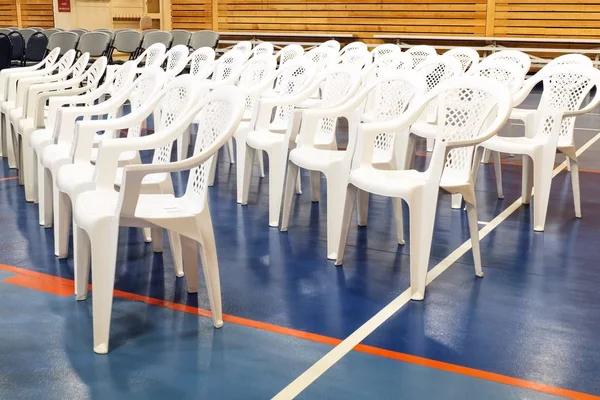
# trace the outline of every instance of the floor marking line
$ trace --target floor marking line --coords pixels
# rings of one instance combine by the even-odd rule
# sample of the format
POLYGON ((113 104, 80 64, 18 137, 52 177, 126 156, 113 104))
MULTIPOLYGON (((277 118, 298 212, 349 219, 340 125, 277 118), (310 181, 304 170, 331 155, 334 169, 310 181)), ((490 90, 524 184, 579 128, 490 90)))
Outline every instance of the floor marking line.
MULTIPOLYGON (((494 373, 390 350, 367 345, 359 344, 353 349, 355 351, 379 357, 386 358, 430 368, 486 380, 554 394, 566 397, 582 399, 600 399, 600 398, 580 392, 494 373)), ((26 269, 0 264, 0 270, 11 272, 17 275, 4 279, 2 282, 65 297, 73 296, 74 286, 73 280, 26 269)), ((226 322, 251 328, 332 346, 338 345, 343 340, 335 338, 239 317, 225 314, 223 318, 226 322)), ((209 310, 149 297, 119 290, 114 290, 114 296, 128 300, 142 302, 154 306, 161 307, 202 317, 211 318, 211 314, 209 310)))
POLYGON ((16 176, 13 176, 15 177, 10 177, 0 178, 0 182, 2 181, 6 181, 18 179, 20 177, 16 176))
MULTIPOLYGON (((335 347, 277 394, 272 400, 292 399, 298 395, 374 331, 410 301, 411 294, 410 287, 396 298, 335 347)), ((471 248, 471 241, 467 240, 460 246, 427 273, 427 286, 445 271, 471 248)), ((522 205, 522 198, 520 197, 479 231, 480 240, 484 238, 522 205)), ((577 157, 600 138, 600 131, 577 151, 577 157)), ((553 170, 553 178, 566 167, 566 160, 553 170)))

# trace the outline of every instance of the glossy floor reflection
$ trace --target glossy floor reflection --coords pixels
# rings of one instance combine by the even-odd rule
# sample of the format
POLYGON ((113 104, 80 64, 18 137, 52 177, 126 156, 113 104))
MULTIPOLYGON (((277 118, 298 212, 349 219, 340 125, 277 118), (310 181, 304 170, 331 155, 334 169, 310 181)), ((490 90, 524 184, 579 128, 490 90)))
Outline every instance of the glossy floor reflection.
MULTIPOLYGON (((532 206, 521 206, 481 242, 485 279, 475 278, 470 251, 428 287, 424 303, 411 302, 365 340, 367 345, 575 391, 600 395, 600 274, 598 236, 600 232, 600 173, 581 172, 583 220, 574 219, 570 177, 564 170, 554 179, 545 233, 532 232, 532 206)), ((231 323, 216 332, 206 318, 124 299, 116 301, 112 324, 110 355, 94 356, 91 344, 91 303, 0 282, 0 398, 91 398, 199 398, 270 398, 328 351, 332 346, 231 323)), ((396 245, 390 200, 372 196, 368 227, 351 227, 344 267, 337 268, 325 258, 326 182, 322 183, 322 202, 311 203, 307 175, 302 176, 306 194, 296 197, 287 234, 268 227, 268 178, 253 177, 249 205, 243 208, 235 202, 235 169, 223 155, 219 160, 216 185, 210 189, 210 204, 219 255, 224 311, 228 315, 343 340, 409 286, 408 218, 404 218, 407 246, 396 245)), ((548 398, 547 394, 353 351, 307 389, 302 398, 548 398)), ((0 263, 55 276, 72 279, 72 259, 58 260, 54 257, 52 232, 37 225, 37 205, 25 203, 23 192, 4 158, 0 166, 0 263)), ((137 229, 120 229, 116 287, 122 291, 206 309, 209 303, 204 290, 193 296, 186 293, 184 279, 176 279, 166 239, 164 254, 154 254, 137 229)), ((505 200, 497 199, 492 165, 483 166, 477 186, 479 220, 486 224, 520 197, 521 171, 518 158, 503 157, 505 200)), ((465 212, 450 209, 450 196, 440 195, 430 266, 436 265, 469 238, 465 212)), ((593 138, 600 116, 590 115, 577 121, 576 141, 579 146, 593 138)), ((581 169, 600 171, 598 142, 581 156, 581 169)), ((173 175, 177 192, 185 187, 186 175, 173 175)), ((419 156, 416 163, 423 169, 427 157, 419 156)), ((13 275, 0 270, 0 281, 13 275)), ((421 143, 417 152, 426 154, 421 143)), ((511 135, 523 128, 514 126, 511 135)))

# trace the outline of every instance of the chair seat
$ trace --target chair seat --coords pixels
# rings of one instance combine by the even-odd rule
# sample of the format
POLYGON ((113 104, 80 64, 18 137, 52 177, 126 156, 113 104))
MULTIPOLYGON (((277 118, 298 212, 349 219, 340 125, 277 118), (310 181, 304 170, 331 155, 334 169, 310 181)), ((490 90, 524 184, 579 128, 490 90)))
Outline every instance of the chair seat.
MULTIPOLYGON (((142 185, 157 185, 163 182, 167 179, 168 175, 167 173, 158 173, 154 174, 150 174, 145 176, 142 181, 142 185)), ((116 177, 115 182, 115 186, 121 186, 123 181, 124 168, 118 168, 116 177)))
POLYGON ((47 146, 52 143, 52 133, 49 129, 45 128, 43 129, 39 129, 34 131, 31 135, 30 142, 30 146, 40 155, 41 151, 47 146))
POLYGON ((35 127, 34 126, 34 119, 32 118, 22 118, 18 123, 17 131, 21 134, 23 134, 23 132, 28 132, 32 131, 35 127))
POLYGON ((322 171, 334 163, 341 163, 347 155, 346 151, 325 150, 308 147, 294 148, 290 153, 290 160, 300 167, 312 170, 318 170, 322 171))
POLYGON ((493 151, 497 151, 506 153, 527 154, 539 147, 543 146, 545 144, 545 140, 537 136, 533 138, 521 137, 511 137, 495 136, 483 143, 482 147, 486 148, 493 151))
POLYGON ((410 131, 414 134, 424 138, 431 139, 435 139, 436 135, 436 125, 430 124, 423 120, 419 120, 412 125, 410 131))
POLYGON ((256 149, 264 150, 274 145, 283 143, 285 136, 284 134, 274 133, 268 130, 257 130, 249 133, 246 140, 247 144, 256 149))
MULTIPOLYGON (((120 153, 119 158, 119 164, 125 163, 129 163, 134 160, 135 160, 137 156, 137 152, 135 151, 128 151, 120 153)), ((96 163, 98 156, 98 148, 93 148, 92 151, 91 155, 91 159, 92 163, 96 163)))
POLYGON ((14 101, 9 101, 5 102, 0 105, 0 111, 3 113, 8 113, 11 109, 15 108, 15 101, 13 100, 14 101))
POLYGON ((360 189, 376 194, 391 197, 402 197, 408 194, 413 190, 427 183, 427 173, 414 170, 386 170, 376 169, 372 167, 359 167, 351 172, 349 181, 360 189))
POLYGON ((71 151, 70 146, 62 144, 51 144, 43 149, 41 160, 41 164, 45 167, 55 172, 58 168, 66 163, 69 163, 71 159, 71 151))
POLYGON ((20 119, 23 118, 23 109, 22 107, 18 107, 10 110, 8 116, 9 114, 9 121, 14 124, 20 119))
POLYGON ((56 179, 58 189, 62 192, 67 193, 73 199, 74 196, 79 194, 84 191, 93 189, 95 186, 93 179, 94 173, 94 166, 91 164, 76 163, 78 164, 70 164, 62 166, 58 171, 56 179))

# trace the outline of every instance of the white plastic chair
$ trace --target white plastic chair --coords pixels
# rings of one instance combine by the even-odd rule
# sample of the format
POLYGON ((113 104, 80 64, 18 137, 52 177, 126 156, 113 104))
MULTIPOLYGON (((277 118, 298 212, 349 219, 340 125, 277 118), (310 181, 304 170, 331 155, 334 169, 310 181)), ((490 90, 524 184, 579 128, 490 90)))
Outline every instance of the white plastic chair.
POLYGON ((462 67, 463 73, 465 73, 476 66, 479 62, 480 57, 477 51, 471 48, 467 47, 456 47, 445 52, 442 56, 449 57, 453 57, 459 60, 462 67))
MULTIPOLYGON (((46 171, 41 162, 41 158, 46 147, 58 143, 59 136, 73 134, 74 125, 69 126, 66 133, 61 132, 62 114, 67 111, 64 105, 75 105, 80 104, 91 105, 107 96, 117 96, 128 85, 132 82, 136 74, 136 63, 128 61, 115 70, 114 74, 103 83, 98 89, 83 95, 51 98, 50 103, 48 119, 45 129, 40 129, 33 132, 30 139, 30 144, 34 152, 34 164, 36 168, 38 191, 40 225, 48 228, 52 226, 53 218, 53 201, 52 182, 46 179, 46 171)), ((108 119, 117 117, 119 109, 108 115, 108 119)), ((67 146, 70 146, 72 136, 68 136, 65 141, 67 146)), ((75 118, 71 122, 74 124, 75 118)))
MULTIPOLYGON (((405 110, 412 98, 424 91, 424 78, 412 71, 397 72, 391 77, 381 78, 350 99, 344 98, 332 106, 306 110, 302 114, 302 122, 297 140, 298 146, 290 151, 286 181, 281 229, 287 232, 295 183, 300 168, 311 171, 313 201, 318 201, 320 188, 312 179, 319 178, 321 173, 325 175, 327 186, 327 258, 335 259, 338 246, 344 200, 348 178, 357 138, 357 128, 361 121, 362 109, 361 105, 370 93, 376 91, 387 95, 386 107, 382 107, 378 116, 385 120, 399 117, 405 110), (344 117, 348 122, 348 147, 344 150, 330 147, 326 148, 319 145, 319 136, 335 135, 336 120, 344 117)), ((295 141, 294 132, 291 132, 290 141, 295 141)), ((382 133, 381 138, 388 135, 382 133)))
POLYGON ((323 47, 328 48, 332 50, 336 53, 337 53, 340 51, 341 45, 337 40, 331 39, 333 40, 329 40, 319 45, 318 47, 323 47))
POLYGON ((372 64, 372 54, 366 50, 356 50, 343 53, 339 59, 341 64, 345 64, 350 65, 354 67, 359 70, 361 70, 366 67, 372 64))
POLYGON ((338 53, 330 47, 326 46, 320 46, 314 48, 310 50, 304 54, 304 58, 308 59, 314 64, 317 69, 316 73, 318 73, 330 66, 336 64, 338 53))
POLYGON ((193 52, 189 57, 190 69, 190 75, 197 77, 199 79, 206 79, 209 77, 213 70, 215 58, 215 53, 213 49, 208 47, 201 47, 193 52))
POLYGON ((301 57, 304 53, 304 49, 301 45, 295 44, 291 44, 286 46, 277 52, 275 56, 281 66, 288 62, 297 58, 301 57))
MULTIPOLYGON (((523 154, 522 204, 529 204, 532 194, 532 188, 535 184, 533 215, 534 231, 544 231, 555 158, 557 149, 569 158, 576 218, 581 218, 581 214, 578 161, 573 137, 575 117, 591 111, 600 104, 600 71, 592 67, 577 65, 559 65, 545 68, 526 81, 521 91, 515 97, 515 105, 521 103, 536 85, 543 81, 544 89, 537 109, 527 115, 525 137, 495 137, 482 144, 483 147, 492 151, 519 154, 523 154), (583 103, 594 87, 596 88, 595 95, 589 103, 582 107, 583 103)), ((500 165, 493 165, 498 168, 496 178, 501 180, 500 165)))
MULTIPOLYGON (((433 89, 443 82, 462 75, 462 67, 459 61, 455 58, 451 57, 436 56, 420 64, 416 69, 426 77, 427 92, 433 89)), ((427 139, 427 151, 432 151, 437 130, 434 126, 438 117, 436 113, 435 99, 428 108, 422 119, 411 126, 410 132, 417 136, 427 139)), ((407 151, 405 160, 398 165, 401 167, 408 168, 408 164, 412 158, 414 147, 411 142, 403 146, 407 151)))
POLYGON ((188 63, 189 49, 186 45, 176 45, 169 50, 166 54, 166 68, 165 68, 167 79, 172 79, 178 75, 184 70, 188 63))
POLYGON ((359 136, 362 140, 358 142, 349 179, 342 220, 340 240, 337 253, 336 265, 342 264, 353 209, 358 190, 394 198, 400 198, 408 202, 410 214, 410 273, 412 300, 423 300, 424 296, 438 196, 440 187, 451 193, 463 193, 467 204, 469 226, 476 276, 483 276, 480 257, 476 205, 472 174, 475 146, 496 134, 508 118, 512 105, 510 93, 504 85, 485 78, 473 77, 461 77, 443 83, 427 94, 424 101, 413 102, 408 110, 397 119, 382 122, 378 121, 362 124, 359 129, 359 136), (391 132, 403 132, 422 115, 432 101, 439 107, 436 143, 428 169, 424 172, 413 170, 382 170, 373 166, 373 150, 380 134, 391 132))
POLYGON ((60 74, 64 71, 70 68, 74 61, 76 53, 75 50, 69 50, 54 64, 48 68, 27 71, 11 74, 8 79, 8 89, 6 101, 1 104, 0 109, 0 119, 3 123, 2 126, 6 152, 8 157, 8 163, 10 168, 16 168, 16 160, 13 143, 8 116, 11 110, 16 107, 17 87, 19 80, 29 78, 60 74))
POLYGON ((249 41, 241 41, 234 45, 231 49, 231 50, 238 51, 242 52, 245 56, 246 60, 251 56, 252 52, 252 43, 249 41))
POLYGON ((523 52, 516 50, 503 50, 491 54, 483 60, 489 61, 496 60, 506 60, 511 61, 519 65, 523 70, 526 75, 528 73, 531 65, 531 59, 529 55, 523 52))
POLYGON ((272 43, 266 42, 262 42, 253 48, 251 53, 252 57, 254 57, 262 55, 273 55, 274 49, 274 47, 272 43))
POLYGON ((357 41, 350 43, 343 47, 340 51, 340 56, 356 51, 362 51, 360 52, 367 51, 368 53, 368 48, 366 44, 362 42, 358 41, 357 41))
POLYGON ((372 50, 371 53, 373 57, 374 62, 378 61, 381 57, 386 56, 392 54, 400 54, 401 52, 401 48, 394 44, 386 43, 388 44, 383 44, 379 45, 372 50))
MULTIPOLYGON (((0 110, 4 101, 8 101, 8 93, 9 83, 8 85, 9 76, 20 73, 29 71, 48 70, 55 64, 59 56, 60 52, 60 48, 55 48, 39 63, 28 67, 12 68, 3 69, 0 73, 0 110)), ((8 152, 6 148, 6 139, 4 132, 5 123, 3 114, 0 121, 0 157, 6 156, 8 152)))
MULTIPOLYGON (((148 69, 137 79, 112 98, 100 104, 87 107, 77 107, 64 111, 60 118, 61 130, 56 145, 47 147, 42 156, 42 164, 50 173, 53 184, 54 245, 56 257, 67 258, 71 218, 71 208, 80 193, 94 188, 93 183, 94 167, 92 163, 96 161, 97 151, 94 147, 94 141, 100 142, 118 136, 110 133, 127 129, 127 138, 140 137, 142 125, 152 113, 160 99, 159 94, 166 95, 161 90, 168 77, 161 69, 156 67, 148 69), (90 121, 86 124, 79 124, 76 129, 66 129, 76 126, 78 118, 90 118, 113 113, 128 100, 131 106, 131 112, 123 117, 106 120, 90 121), (100 130, 105 133, 98 136, 100 130)), ((142 162, 137 152, 122 153, 119 165, 138 164, 142 162)), ((192 88, 181 91, 183 98, 183 93, 191 92, 192 88)), ((162 235, 155 243, 162 243, 162 235)), ((180 103, 174 100, 174 106, 180 103)), ((192 101, 197 100, 194 95, 192 101)), ((175 113, 169 110, 165 112, 175 113)))
POLYGON ((435 49, 431 46, 423 45, 418 45, 408 48, 405 53, 410 55, 413 59, 413 68, 416 69, 423 63, 433 58, 437 57, 437 53, 435 49))
POLYGON ((54 119, 50 120, 50 115, 47 122, 44 116, 45 105, 48 100, 57 96, 74 96, 87 93, 96 90, 99 83, 106 70, 107 62, 107 57, 100 57, 91 65, 85 73, 65 81, 32 86, 29 91, 24 117, 18 124, 17 131, 20 137, 20 149, 21 157, 20 174, 24 179, 26 201, 38 202, 37 177, 34 159, 34 153, 30 143, 32 134, 37 130, 44 129, 46 125, 53 129, 54 119))
POLYGON ((119 225, 148 226, 165 229, 181 234, 188 292, 197 292, 198 270, 197 253, 200 246, 203 270, 215 328, 223 326, 217 253, 208 204, 207 187, 207 177, 213 155, 232 135, 243 114, 244 100, 238 88, 224 87, 207 95, 196 108, 179 117, 163 132, 131 140, 111 139, 103 142, 97 167, 99 172, 96 178, 96 189, 81 194, 74 208, 74 239, 77 243, 76 284, 78 301, 86 298, 91 254, 91 263, 93 290, 93 308, 94 352, 105 355, 109 349, 110 323, 116 263, 118 234, 119 225), (193 156, 185 160, 171 163, 129 166, 125 168, 123 182, 120 192, 114 191, 114 179, 120 153, 124 151, 152 149, 171 143, 184 131, 200 111, 202 117, 201 130, 198 134, 193 156), (155 174, 167 174, 190 169, 186 193, 181 197, 176 197, 171 194, 140 194, 140 186, 146 177, 155 174))
POLYGON ((568 65, 574 64, 578 65, 587 66, 593 66, 592 60, 588 57, 582 54, 565 54, 550 60, 547 66, 568 65))

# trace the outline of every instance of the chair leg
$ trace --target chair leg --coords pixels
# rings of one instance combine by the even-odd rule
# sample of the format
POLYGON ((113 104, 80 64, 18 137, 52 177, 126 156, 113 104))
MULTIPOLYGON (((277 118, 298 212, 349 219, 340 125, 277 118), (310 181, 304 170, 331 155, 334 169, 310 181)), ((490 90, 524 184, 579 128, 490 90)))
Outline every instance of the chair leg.
POLYGON ((22 137, 22 153, 23 151, 22 160, 22 169, 20 172, 24 179, 26 201, 31 202, 38 202, 37 182, 34 165, 34 151, 30 146, 28 134, 24 134, 22 137))
POLYGON ((294 197, 294 193, 296 184, 296 180, 298 179, 298 172, 300 168, 296 165, 290 161, 288 163, 287 173, 284 191, 284 196, 281 227, 282 232, 288 230, 289 219, 291 211, 292 202, 294 197))
POLYGON ((185 272, 187 289, 188 293, 196 293, 198 290, 198 242, 185 236, 181 236, 181 242, 183 262, 183 267, 185 272))
POLYGON ((550 157, 539 157, 534 164, 534 184, 535 188, 534 203, 534 230, 539 232, 544 231, 546 217, 552 180, 553 167, 554 163, 554 153, 552 153, 550 157))
POLYGON ((112 310, 114 283, 115 277, 118 235, 118 219, 114 218, 110 218, 99 222, 89 234, 91 241, 92 274, 93 294, 92 298, 93 306, 94 352, 98 354, 107 354, 109 348, 110 322, 112 310))
POLYGON ((5 115, 4 118, 5 125, 4 132, 6 139, 6 152, 7 152, 9 168, 11 169, 15 169, 17 165, 16 160, 16 156, 14 150, 14 145, 13 141, 12 128, 7 115, 5 115))
POLYGON ((302 193, 301 176, 301 171, 299 168, 298 173, 298 174, 296 182, 296 194, 301 195, 302 193))
POLYGON ((481 163, 488 164, 490 160, 492 151, 488 149, 485 149, 482 156, 481 161, 481 163))
POLYGON ((579 169, 578 160, 576 156, 573 158, 569 158, 568 161, 569 161, 571 178, 573 194, 575 213, 576 218, 582 218, 581 207, 580 193, 579 174, 579 169))
POLYGON ((410 276, 412 296, 413 300, 424 300, 426 281, 434 226, 436 209, 437 195, 431 194, 432 199, 427 199, 423 198, 419 199, 418 204, 413 203, 409 205, 410 215, 410 276))
MULTIPOLYGON (((346 187, 340 184, 343 171, 336 170, 327 177, 327 254, 327 258, 331 260, 337 260, 337 251, 339 246, 342 220, 343 220, 343 210, 342 208, 345 203, 346 191, 346 187)), ((349 171, 345 171, 347 175, 349 171)))
MULTIPOLYGON (((245 163, 243 170, 242 184, 242 188, 241 195, 238 191, 238 203, 245 205, 248 203, 249 189, 252 173, 253 165, 253 161, 256 153, 255 149, 245 144, 243 151, 245 151, 244 161, 245 163)), ((240 163, 238 160, 238 164, 240 163)))
POLYGON ((472 247, 475 271, 476 276, 480 277, 484 276, 482 269, 480 249, 479 234, 478 219, 476 205, 466 202, 467 215, 472 247))
POLYGON ((319 202, 320 198, 321 186, 321 172, 319 171, 309 171, 310 180, 311 186, 311 196, 312 202, 319 202))
POLYGON ((368 220, 369 205, 369 201, 370 193, 362 190, 358 190, 357 196, 358 220, 358 225, 362 227, 367 226, 368 220))
POLYGON ((158 253, 162 253, 163 251, 163 229, 161 228, 151 228, 152 243, 153 251, 153 252, 158 253))
POLYGON ((59 191, 55 186, 53 192, 55 195, 53 203, 54 209, 54 238, 55 254, 60 260, 68 257, 68 246, 69 242, 70 226, 72 219, 71 200, 67 194, 59 191))
POLYGON ((287 154, 282 154, 281 150, 278 149, 269 153, 270 166, 269 171, 269 226, 273 227, 277 227, 279 223, 285 177, 285 170, 287 154))
POLYGON ((414 135, 411 135, 407 132, 405 132, 397 135, 396 134, 395 156, 395 162, 398 167, 403 170, 409 169, 414 155, 414 151, 415 141, 414 135))
POLYGON ((44 203, 42 206, 42 199, 40 195, 40 204, 39 209, 41 216, 40 223, 46 228, 52 227, 53 221, 53 197, 52 176, 49 169, 42 167, 42 173, 44 177, 42 183, 43 185, 39 194, 43 194, 44 203))
POLYGON ((230 164, 234 164, 235 162, 234 152, 233 145, 233 140, 231 139, 229 139, 227 143, 227 147, 226 147, 230 164))
POLYGON ((263 151, 261 150, 259 151, 258 151, 256 156, 258 160, 260 175, 261 179, 265 177, 265 173, 263 155, 263 151))
POLYGON ((404 231, 403 217, 402 204, 402 200, 399 198, 392 198, 393 204, 394 215, 396 226, 397 238, 398 244, 403 245, 405 244, 404 231))
POLYGON ((0 158, 2 158, 6 156, 6 136, 4 130, 4 125, 5 127, 4 120, 4 114, 0 112, 0 158))
POLYGON ((168 232, 168 238, 173 258, 175 269, 175 273, 177 277, 184 277, 184 271, 182 255, 181 239, 180 235, 176 233, 169 230, 168 232))
POLYGON ((426 148, 427 152, 432 152, 434 147, 435 140, 433 139, 427 138, 426 141, 426 148))
POLYGON ((461 209, 462 207, 462 202, 463 198, 461 194, 452 194, 451 197, 451 208, 454 209, 461 209))
POLYGON ((47 186, 45 183, 45 168, 41 164, 36 153, 36 164, 37 180, 38 184, 39 222, 39 226, 50 227, 46 225, 46 213, 45 211, 47 206, 46 197, 48 195, 47 190, 47 186))
POLYGON ((186 158, 187 158, 187 154, 188 152, 191 133, 190 132, 191 127, 188 127, 184 132, 181 137, 177 139, 177 157, 178 161, 180 161, 186 158))
POLYGON ((90 239, 86 231, 77 226, 73 221, 74 268, 75 288, 76 299, 79 301, 87 299, 88 291, 88 286, 90 266, 90 257, 91 253, 90 248, 90 239))
POLYGON ((522 178, 522 204, 530 204, 531 200, 533 184, 534 172, 534 167, 532 158, 527 155, 523 155, 522 178))
POLYGON ((213 228, 210 216, 210 214, 206 213, 207 217, 203 223, 199 224, 201 235, 201 247, 200 252, 203 270, 212 314, 213 324, 215 328, 219 328, 223 326, 221 289, 220 282, 218 260, 213 228))
POLYGON ((344 204, 340 229, 340 233, 337 252, 337 256, 335 262, 336 266, 342 265, 347 240, 352 218, 352 214, 354 209, 354 205, 356 201, 358 189, 353 184, 348 184, 346 191, 346 198, 344 204))
POLYGON ((144 237, 144 242, 147 243, 151 243, 152 241, 152 235, 151 228, 142 228, 142 232, 144 237))
POLYGON ((493 153, 493 166, 495 174, 496 183, 498 196, 499 200, 504 198, 503 192, 502 181, 502 172, 501 167, 502 169, 501 160, 501 155, 499 152, 495 151, 493 153))

